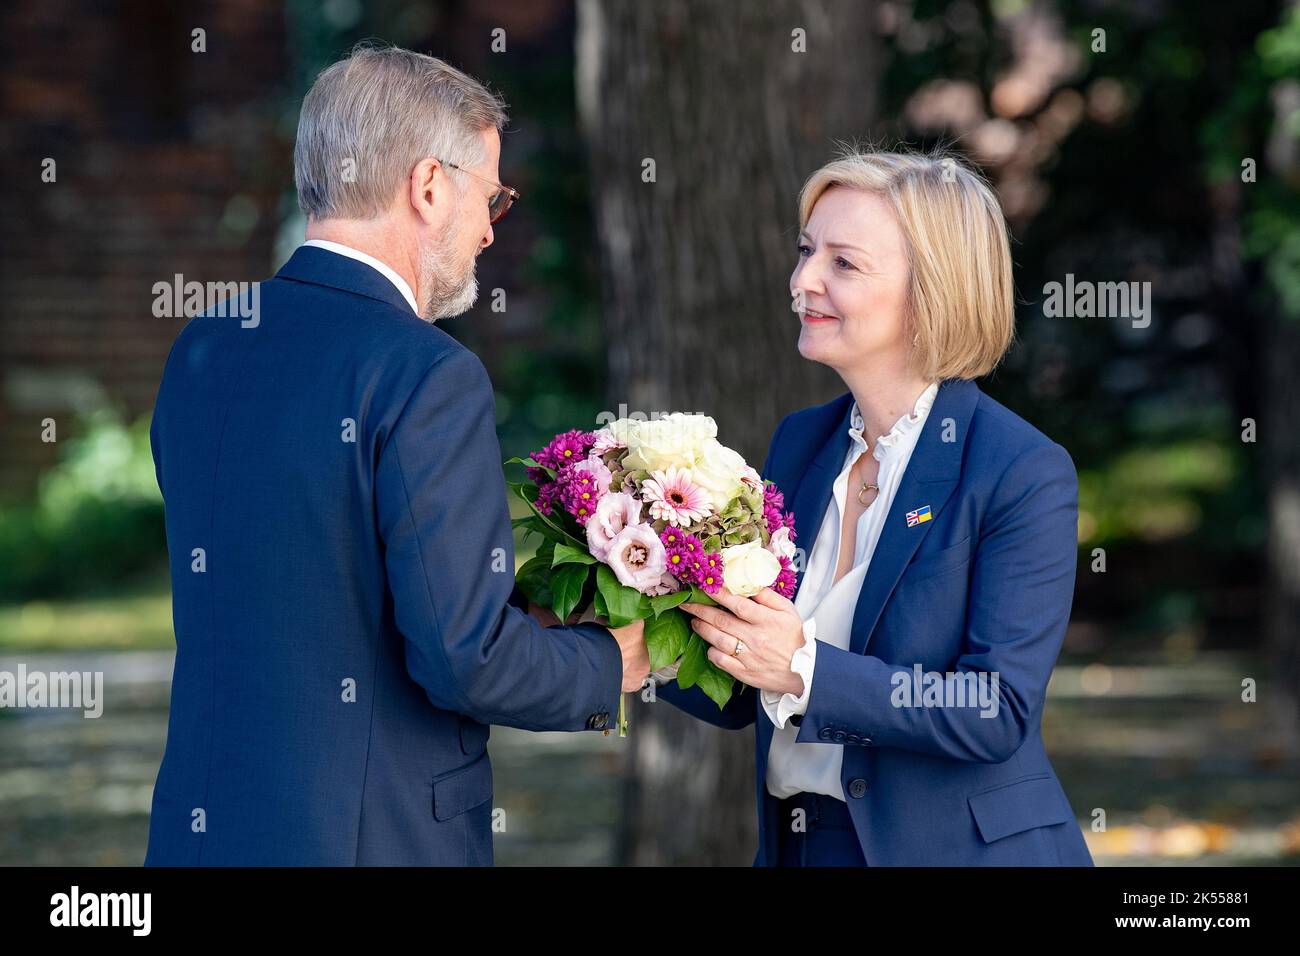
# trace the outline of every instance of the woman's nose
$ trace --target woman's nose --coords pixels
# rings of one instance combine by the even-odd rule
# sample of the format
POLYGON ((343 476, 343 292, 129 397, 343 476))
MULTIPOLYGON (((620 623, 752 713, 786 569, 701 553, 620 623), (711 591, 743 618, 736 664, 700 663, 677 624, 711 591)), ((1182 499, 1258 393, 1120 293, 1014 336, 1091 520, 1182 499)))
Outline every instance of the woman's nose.
POLYGON ((814 295, 824 293, 825 288, 820 276, 818 269, 806 260, 797 267, 791 278, 790 289, 792 297, 796 298, 802 295, 814 295))

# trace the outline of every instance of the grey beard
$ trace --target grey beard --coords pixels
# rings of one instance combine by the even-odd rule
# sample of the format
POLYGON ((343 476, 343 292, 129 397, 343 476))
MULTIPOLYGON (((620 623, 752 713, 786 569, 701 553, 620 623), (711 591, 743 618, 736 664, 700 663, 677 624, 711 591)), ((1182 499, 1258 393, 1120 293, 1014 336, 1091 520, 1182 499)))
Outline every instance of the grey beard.
POLYGON ((477 300, 478 286, 476 275, 476 259, 472 257, 462 275, 455 275, 454 264, 450 262, 444 246, 430 251, 424 256, 422 286, 428 290, 421 311, 421 319, 431 322, 460 315, 469 310, 477 300))

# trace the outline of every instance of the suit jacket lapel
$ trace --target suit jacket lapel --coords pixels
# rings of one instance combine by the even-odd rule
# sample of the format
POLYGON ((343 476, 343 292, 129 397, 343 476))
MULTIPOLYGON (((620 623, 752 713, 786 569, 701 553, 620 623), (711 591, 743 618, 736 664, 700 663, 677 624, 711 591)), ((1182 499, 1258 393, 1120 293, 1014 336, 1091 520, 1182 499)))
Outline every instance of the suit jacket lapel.
POLYGON ((960 479, 962 458, 970 423, 979 394, 973 381, 947 380, 940 386, 886 519, 867 571, 856 605, 849 649, 855 653, 864 653, 881 613, 912 556, 936 522, 960 479), (906 517, 907 513, 929 505, 933 519, 908 527, 906 517))

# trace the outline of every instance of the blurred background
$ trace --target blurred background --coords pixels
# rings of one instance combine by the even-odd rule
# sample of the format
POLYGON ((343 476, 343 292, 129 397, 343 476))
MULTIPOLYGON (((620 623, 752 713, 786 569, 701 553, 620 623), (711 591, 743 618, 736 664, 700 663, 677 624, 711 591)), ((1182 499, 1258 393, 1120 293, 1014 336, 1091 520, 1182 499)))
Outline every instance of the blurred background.
MULTIPOLYGON (((259 280, 273 273, 302 238, 290 163, 299 102, 317 73, 365 37, 441 56, 496 88, 511 105, 500 176, 524 195, 479 263, 480 304, 442 327, 482 357, 495 384, 503 456, 521 455, 608 409, 705 411, 718 419, 722 439, 758 463, 781 416, 841 393, 837 378, 799 358, 786 281, 795 261, 797 188, 842 143, 952 147, 979 166, 998 190, 1014 234, 1019 344, 983 388, 1071 451, 1080 477, 1079 570, 1074 612, 1042 722, 1048 750, 1098 865, 1300 863, 1300 158, 1300 7, 1281 0, 992 0, 577 1, 223 0, 10 0, 0 12, 0 137, 5 165, 0 206, 0 669, 103 671, 107 698, 101 719, 60 711, 0 709, 0 864, 139 864, 144 858, 152 786, 163 751, 173 648, 162 512, 148 442, 149 415, 169 346, 185 320, 153 316, 154 282, 259 280), (1049 316, 1044 286, 1067 279, 1151 283, 1152 321, 1049 316)), ((629 695, 630 738, 493 731, 499 864, 750 864, 755 846, 752 731, 728 734, 629 695)))

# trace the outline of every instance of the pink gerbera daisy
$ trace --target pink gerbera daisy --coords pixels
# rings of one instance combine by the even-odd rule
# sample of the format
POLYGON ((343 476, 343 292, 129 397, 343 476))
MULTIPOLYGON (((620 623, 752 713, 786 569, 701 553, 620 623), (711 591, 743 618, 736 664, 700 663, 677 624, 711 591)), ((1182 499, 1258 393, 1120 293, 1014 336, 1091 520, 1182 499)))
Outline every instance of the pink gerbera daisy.
POLYGON ((710 510, 709 498, 705 490, 692 481, 691 471, 671 465, 666 471, 654 471, 641 485, 641 494, 643 501, 649 504, 650 519, 662 519, 675 526, 689 525, 706 517, 710 510))

